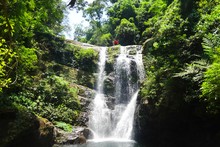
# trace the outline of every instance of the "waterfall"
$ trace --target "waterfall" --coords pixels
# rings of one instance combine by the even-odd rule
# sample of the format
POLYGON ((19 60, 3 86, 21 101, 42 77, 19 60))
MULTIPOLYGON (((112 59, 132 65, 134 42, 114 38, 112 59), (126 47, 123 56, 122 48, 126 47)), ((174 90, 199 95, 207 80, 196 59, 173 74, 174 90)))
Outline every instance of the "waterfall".
POLYGON ((98 87, 97 85, 97 90, 99 94, 102 93, 103 93, 104 78, 105 76, 105 68, 106 56, 106 52, 107 48, 106 47, 102 47, 100 52, 99 59, 99 64, 98 62, 99 67, 98 82, 97 81, 98 87))
POLYGON ((134 95, 132 97, 130 102, 127 106, 122 115, 118 123, 117 124, 116 129, 114 131, 114 137, 124 139, 131 139, 132 135, 133 126, 133 122, 135 109, 137 96, 138 95, 138 91, 136 91, 134 95))
POLYGON ((99 58, 99 69, 97 81, 97 92, 93 102, 93 105, 91 113, 89 117, 89 127, 94 133, 94 139, 106 139, 125 140, 132 140, 132 134, 136 101, 138 94, 139 86, 139 82, 144 79, 144 70, 142 61, 141 46, 120 46, 120 53, 115 61, 114 67, 115 75, 115 100, 113 104, 112 102, 113 107, 109 108, 107 104, 108 99, 103 92, 104 83, 105 77, 105 63, 107 59, 106 50, 107 52, 107 47, 102 47, 100 51, 99 58))
POLYGON ((100 51, 99 57, 99 61, 98 66, 99 64, 99 70, 97 84, 97 92, 93 102, 93 109, 89 117, 89 125, 90 129, 94 131, 94 138, 104 138, 110 130, 111 120, 111 112, 106 103, 106 99, 104 94, 103 93, 103 87, 104 83, 105 73, 104 69, 105 69, 106 56, 106 52, 107 48, 106 47, 102 47, 100 51))

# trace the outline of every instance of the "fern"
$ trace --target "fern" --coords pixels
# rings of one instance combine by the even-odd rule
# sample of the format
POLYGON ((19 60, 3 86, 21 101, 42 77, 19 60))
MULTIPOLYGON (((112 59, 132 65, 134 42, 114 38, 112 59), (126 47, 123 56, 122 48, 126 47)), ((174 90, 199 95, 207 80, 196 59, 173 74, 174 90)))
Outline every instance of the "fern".
POLYGON ((197 61, 193 61, 192 63, 188 64, 186 64, 185 68, 182 69, 182 72, 177 73, 172 77, 180 77, 186 80, 192 80, 190 81, 201 83, 204 75, 204 71, 206 71, 206 69, 207 69, 209 65, 207 61, 205 60, 199 60, 197 61))

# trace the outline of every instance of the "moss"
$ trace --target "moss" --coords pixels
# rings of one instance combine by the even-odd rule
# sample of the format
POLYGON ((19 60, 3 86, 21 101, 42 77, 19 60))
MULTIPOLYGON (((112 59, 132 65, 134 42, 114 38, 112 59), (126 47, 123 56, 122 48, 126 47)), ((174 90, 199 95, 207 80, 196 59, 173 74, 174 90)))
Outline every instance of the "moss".
POLYGON ((117 46, 113 46, 108 48, 108 54, 107 52, 108 58, 108 62, 113 64, 115 59, 120 52, 120 46, 119 45, 117 46))
POLYGON ((72 132, 73 128, 73 126, 67 123, 63 122, 55 122, 55 126, 67 132, 72 132))
MULTIPOLYGON (((39 67, 32 74, 28 73, 22 76, 18 75, 17 82, 8 89, 4 91, 6 93, 1 93, 0 98, 0 114, 3 107, 7 109, 8 107, 13 110, 8 118, 0 118, 0 146, 6 145, 12 142, 16 142, 22 140, 22 135, 27 137, 29 132, 33 136, 47 136, 47 134, 51 132, 50 128, 41 127, 41 125, 50 124, 49 122, 41 117, 45 117, 52 122, 63 122, 71 124, 76 124, 76 120, 82 110, 78 97, 79 91, 78 85, 82 85, 93 89, 95 85, 95 77, 93 73, 97 72, 98 55, 98 51, 91 48, 84 48, 78 45, 74 45, 71 43, 67 43, 62 39, 47 36, 45 39, 45 34, 39 34, 37 40, 43 43, 39 43, 38 46, 41 50, 36 53, 38 61, 37 66, 39 67), (34 114, 41 116, 37 118, 34 114), (35 132, 31 132, 30 130, 35 130, 35 132), (37 129, 35 128, 39 128, 40 134, 37 129)), ((60 124, 65 130, 69 131, 71 127, 65 124, 60 124)))
POLYGON ((119 45, 117 46, 113 46, 108 48, 107 52, 108 58, 107 60, 105 69, 107 73, 108 74, 114 70, 114 65, 115 59, 120 52, 120 46, 119 45))
POLYGON ((86 49, 80 48, 82 49, 75 49, 74 52, 74 58, 78 69, 89 72, 95 72, 96 70, 96 66, 98 62, 98 52, 91 48, 86 49))

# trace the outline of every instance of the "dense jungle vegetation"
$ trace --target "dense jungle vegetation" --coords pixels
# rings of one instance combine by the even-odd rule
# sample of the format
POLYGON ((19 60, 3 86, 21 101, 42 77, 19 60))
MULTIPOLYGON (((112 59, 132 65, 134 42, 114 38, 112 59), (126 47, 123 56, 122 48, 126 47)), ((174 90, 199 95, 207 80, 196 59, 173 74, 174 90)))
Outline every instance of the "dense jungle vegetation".
MULTIPOLYGON (((152 116, 160 118, 160 121, 165 121, 163 118, 168 116, 196 123, 203 121, 211 125, 220 123, 220 112, 220 0, 95 0, 90 4, 80 0, 71 8, 83 11, 84 17, 89 21, 90 25, 87 29, 77 25, 74 35, 75 40, 101 46, 111 46, 114 39, 119 39, 120 45, 143 44, 143 55, 146 72, 146 79, 142 84, 140 95, 142 102, 147 100, 149 112, 145 117, 152 116)), ((26 113, 33 113, 38 116, 46 118, 62 128, 69 130, 69 124, 73 125, 81 110, 79 100, 77 96, 80 91, 76 84, 85 83, 86 79, 71 78, 71 74, 76 74, 68 68, 72 67, 87 72, 95 72, 98 53, 91 49, 84 50, 77 46, 67 43, 61 33, 66 28, 62 24, 65 15, 65 11, 68 7, 60 0, 0 0, 0 114, 6 112, 14 110, 26 113), (72 53, 64 57, 73 56, 74 62, 72 58, 60 59, 59 53, 72 53), (66 72, 59 72, 63 70, 66 72)), ((220 127, 216 124, 215 127, 208 127, 205 129, 215 129, 210 131, 210 137, 216 137, 215 141, 219 140, 220 132, 220 127)), ((94 82, 87 83, 89 88, 94 88, 94 82)), ((7 144, 11 139, 3 141, 2 145, 7 144)), ((23 124, 22 120, 18 123, 23 124)))
POLYGON ((220 86, 219 79, 219 66, 220 34, 219 30, 220 26, 220 2, 217 0, 135 0, 110 0, 110 4, 108 0, 96 0, 84 10, 84 15, 90 23, 89 28, 83 28, 78 26, 75 32, 75 39, 80 41, 98 45, 111 45, 114 38, 119 39, 121 45, 142 44, 144 49, 144 57, 146 73, 146 80, 143 84, 141 92, 142 99, 147 99, 154 104, 154 108, 158 108, 169 103, 170 99, 187 103, 194 102, 205 107, 204 113, 208 113, 211 115, 219 115, 219 109, 220 95, 219 90, 220 86), (102 18, 106 12, 107 19, 102 18))

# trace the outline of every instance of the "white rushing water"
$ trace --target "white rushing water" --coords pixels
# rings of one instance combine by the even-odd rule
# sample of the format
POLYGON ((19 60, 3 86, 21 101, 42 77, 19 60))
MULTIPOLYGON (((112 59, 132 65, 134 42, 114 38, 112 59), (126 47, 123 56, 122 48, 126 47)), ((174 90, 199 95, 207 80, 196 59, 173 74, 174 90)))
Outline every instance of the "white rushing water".
POLYGON ((107 48, 106 47, 102 47, 100 51, 99 60, 98 66, 99 64, 99 70, 97 84, 97 92, 95 98, 93 102, 93 110, 90 115, 89 120, 89 126, 94 132, 94 138, 104 138, 110 130, 111 120, 110 121, 111 112, 107 106, 106 101, 106 99, 103 93, 103 89, 105 74, 105 68, 106 56, 106 52, 107 48))
POLYGON ((114 137, 124 139, 132 139, 131 137, 133 128, 134 112, 135 112, 136 100, 138 95, 138 91, 136 91, 134 95, 133 95, 131 100, 129 104, 128 104, 126 108, 123 112, 119 121, 117 124, 116 129, 114 131, 114 137))
POLYGON ((94 133, 94 140, 132 140, 132 134, 136 101, 138 94, 139 85, 138 83, 144 79, 144 70, 142 61, 141 46, 121 46, 120 53, 117 58, 114 69, 115 69, 115 100, 113 108, 109 108, 107 104, 107 99, 103 91, 105 75, 105 63, 107 59, 106 51, 107 49, 106 47, 102 47, 100 52, 99 59, 99 70, 97 82, 97 92, 95 98, 93 102, 93 107, 91 113, 89 117, 89 127, 94 133), (131 50, 137 53, 130 54, 131 50))

